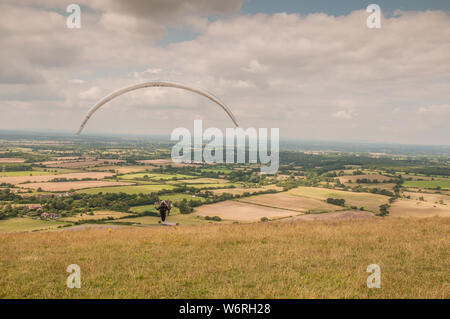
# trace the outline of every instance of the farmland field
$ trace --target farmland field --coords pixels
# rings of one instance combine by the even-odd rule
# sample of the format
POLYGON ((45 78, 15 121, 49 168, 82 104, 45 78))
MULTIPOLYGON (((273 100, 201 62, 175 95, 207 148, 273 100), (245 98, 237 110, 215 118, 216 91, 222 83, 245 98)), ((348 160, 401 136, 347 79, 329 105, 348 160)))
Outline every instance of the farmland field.
POLYGON ((390 208, 390 216, 399 217, 422 217, 420 218, 436 216, 450 217, 450 196, 438 194, 428 194, 408 192, 404 192, 404 197, 395 201, 390 208))
POLYGON ((48 175, 52 175, 56 174, 54 172, 44 171, 37 171, 34 170, 30 171, 12 171, 4 172, 0 173, 0 177, 10 177, 29 176, 39 176, 48 175))
POLYGON ((148 173, 130 173, 132 174, 127 174, 118 176, 119 179, 131 180, 136 179, 142 179, 146 177, 149 179, 154 180, 164 181, 174 179, 185 179, 192 178, 194 177, 190 175, 178 174, 168 174, 148 173))
POLYGON ((26 160, 22 158, 0 158, 0 163, 24 163, 26 160))
POLYGON ((247 192, 251 193, 270 190, 281 191, 284 189, 275 185, 266 185, 262 187, 251 187, 243 188, 239 187, 233 188, 217 189, 209 190, 214 194, 215 194, 219 195, 224 193, 236 195, 241 195, 247 192))
POLYGON ((93 212, 93 215, 86 214, 73 216, 71 217, 66 217, 59 219, 62 221, 70 221, 72 222, 90 220, 95 220, 104 219, 110 217, 116 219, 114 218, 119 218, 127 216, 132 216, 132 214, 114 211, 107 211, 101 210, 103 211, 97 211, 93 212))
POLYGON ((103 189, 108 188, 115 188, 123 186, 133 185, 133 183, 124 182, 102 181, 95 181, 85 181, 63 182, 45 182, 41 183, 37 182, 35 183, 19 184, 18 186, 22 188, 28 188, 37 190, 40 188, 44 191, 57 192, 75 190, 87 189, 96 188, 96 189, 101 188, 103 189))
POLYGON ((79 193, 94 194, 101 193, 99 192, 106 193, 120 193, 133 194, 146 193, 157 192, 164 189, 169 190, 175 187, 171 185, 161 184, 156 185, 142 185, 134 186, 100 187, 80 190, 79 193))
POLYGON ((171 182, 174 184, 185 184, 183 183, 190 184, 210 184, 221 183, 225 183, 229 182, 228 180, 216 178, 196 178, 194 179, 187 179, 171 182))
POLYGON ((419 181, 421 180, 405 181, 402 185, 406 187, 417 188, 436 188, 440 187, 442 189, 446 190, 450 190, 450 179, 445 179, 447 180, 433 180, 419 181))
POLYGON ((250 222, 259 221, 262 217, 266 217, 270 219, 275 219, 285 217, 298 215, 301 212, 257 205, 238 201, 231 200, 222 202, 198 207, 194 209, 194 214, 201 216, 218 216, 226 220, 230 220, 250 222))
POLYGON ((179 201, 184 199, 189 200, 196 200, 205 201, 206 199, 202 197, 198 196, 190 195, 189 194, 175 193, 176 194, 171 194, 163 195, 159 196, 160 199, 165 200, 170 200, 174 202, 179 201))
POLYGON ((388 202, 389 197, 382 195, 374 194, 343 191, 331 189, 327 189, 314 187, 299 187, 288 191, 288 195, 289 194, 296 196, 300 196, 318 199, 321 200, 325 200, 329 198, 345 199, 347 205, 353 205, 359 208, 362 207, 374 211, 378 211, 380 205, 389 203, 388 202))
POLYGON ((57 175, 51 174, 44 174, 40 176, 35 175, 31 176, 27 175, 6 177, 0 177, 0 183, 8 183, 16 185, 28 182, 46 182, 50 181, 54 179, 77 179, 79 180, 88 178, 93 179, 100 179, 114 175, 112 173, 104 172, 91 172, 87 173, 83 172, 74 173, 58 174, 57 175))
POLYGON ((210 183, 212 184, 207 183, 205 184, 189 184, 189 187, 197 188, 200 189, 205 188, 209 188, 213 189, 214 188, 233 187, 237 187, 242 186, 242 184, 236 183, 210 183))
POLYGON ((21 232, 30 231, 43 230, 54 229, 61 225, 65 225, 67 223, 52 221, 46 221, 38 219, 34 219, 25 217, 23 218, 18 217, 4 220, 0 220, 0 233, 11 232, 21 232))
POLYGON ((276 194, 270 194, 258 195, 237 199, 241 202, 264 206, 276 208, 289 210, 304 213, 308 211, 313 212, 329 212, 343 209, 343 207, 338 206, 329 204, 323 201, 311 198, 303 197, 296 196, 285 193, 278 193, 276 194))

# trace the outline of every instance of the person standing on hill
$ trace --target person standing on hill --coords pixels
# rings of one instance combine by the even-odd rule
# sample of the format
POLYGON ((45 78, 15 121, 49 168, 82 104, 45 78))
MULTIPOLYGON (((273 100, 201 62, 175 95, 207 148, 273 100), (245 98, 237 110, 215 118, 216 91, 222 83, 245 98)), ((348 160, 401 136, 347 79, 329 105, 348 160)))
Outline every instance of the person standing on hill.
POLYGON ((172 202, 169 200, 161 200, 163 201, 159 201, 155 202, 155 209, 159 211, 160 213, 162 222, 164 222, 166 218, 166 214, 169 215, 172 207, 172 202))

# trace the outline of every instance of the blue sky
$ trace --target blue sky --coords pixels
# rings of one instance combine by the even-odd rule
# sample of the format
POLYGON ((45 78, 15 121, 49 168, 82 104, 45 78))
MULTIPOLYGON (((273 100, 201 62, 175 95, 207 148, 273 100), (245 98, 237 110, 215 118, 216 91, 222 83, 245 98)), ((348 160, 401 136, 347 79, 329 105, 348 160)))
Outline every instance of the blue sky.
POLYGON ((316 0, 312 1, 306 0, 244 0, 242 11, 245 14, 253 14, 262 12, 267 13, 287 12, 288 13, 298 13, 304 15, 311 13, 321 12, 336 16, 345 15, 356 10, 365 9, 369 4, 373 3, 377 4, 381 7, 382 11, 388 14, 396 10, 415 10, 419 11, 430 10, 439 10, 450 11, 450 1, 446 0, 378 0, 374 1, 356 0, 316 0))
MULTIPOLYGON (((392 15, 396 10, 413 11, 440 10, 450 12, 450 0, 379 0, 375 1, 365 0, 313 0, 243 0, 243 2, 240 14, 256 14, 260 13, 271 14, 283 12, 303 15, 307 15, 313 13, 325 13, 329 15, 337 16, 346 15, 356 10, 365 10, 369 4, 375 3, 379 5, 384 15, 388 17, 392 15)), ((168 27, 166 36, 158 42, 158 45, 164 47, 170 44, 194 39, 200 34, 189 29, 184 29, 168 27)), ((212 15, 207 18, 211 21, 214 21, 223 18, 223 16, 212 15)))

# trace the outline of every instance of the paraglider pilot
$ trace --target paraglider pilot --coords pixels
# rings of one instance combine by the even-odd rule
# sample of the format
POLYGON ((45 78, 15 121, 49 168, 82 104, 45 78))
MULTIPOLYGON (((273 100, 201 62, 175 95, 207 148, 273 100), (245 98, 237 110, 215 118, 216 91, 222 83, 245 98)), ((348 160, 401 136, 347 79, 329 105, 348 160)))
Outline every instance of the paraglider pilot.
POLYGON ((162 222, 164 222, 166 218, 166 214, 169 215, 172 207, 172 201, 168 200, 161 200, 163 201, 159 201, 155 202, 155 209, 159 211, 160 213, 162 222))

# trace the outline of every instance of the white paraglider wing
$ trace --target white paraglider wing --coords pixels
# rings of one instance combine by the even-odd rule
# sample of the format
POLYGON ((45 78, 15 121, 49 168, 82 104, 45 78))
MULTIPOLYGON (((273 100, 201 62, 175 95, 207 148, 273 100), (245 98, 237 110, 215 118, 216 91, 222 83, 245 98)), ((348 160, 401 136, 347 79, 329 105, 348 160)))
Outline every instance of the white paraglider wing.
POLYGON ((92 107, 87 114, 84 119, 77 132, 77 135, 79 135, 85 126, 91 116, 103 105, 117 97, 128 92, 139 89, 143 88, 152 87, 163 87, 176 88, 185 90, 193 92, 201 95, 207 98, 215 103, 221 107, 227 114, 231 119, 237 128, 239 126, 233 114, 229 108, 219 99, 209 92, 178 83, 165 81, 151 81, 147 82, 138 84, 123 88, 112 93, 103 98, 92 107))

